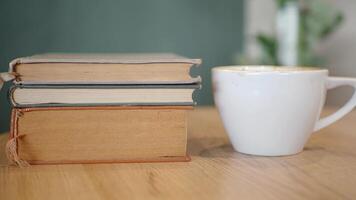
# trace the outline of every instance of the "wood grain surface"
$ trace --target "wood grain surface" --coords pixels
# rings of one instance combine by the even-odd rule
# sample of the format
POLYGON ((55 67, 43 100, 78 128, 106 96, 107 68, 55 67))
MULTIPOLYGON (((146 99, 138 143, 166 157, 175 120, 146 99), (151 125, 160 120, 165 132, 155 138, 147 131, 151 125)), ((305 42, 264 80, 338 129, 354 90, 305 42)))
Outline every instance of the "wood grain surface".
MULTIPOLYGON (((342 120, 312 136, 303 152, 297 155, 282 157, 260 157, 250 156, 234 152, 225 133, 217 112, 214 108, 199 108, 191 112, 189 118, 189 141, 188 148, 193 160, 187 163, 154 163, 63 165, 33 166, 23 169, 7 165, 3 150, 0 154, 0 200, 27 199, 59 199, 63 200, 70 199, 170 199, 302 199, 356 199, 356 112, 354 111, 342 120)), ((6 134, 0 136, 0 148, 3 149, 7 138, 6 134)))

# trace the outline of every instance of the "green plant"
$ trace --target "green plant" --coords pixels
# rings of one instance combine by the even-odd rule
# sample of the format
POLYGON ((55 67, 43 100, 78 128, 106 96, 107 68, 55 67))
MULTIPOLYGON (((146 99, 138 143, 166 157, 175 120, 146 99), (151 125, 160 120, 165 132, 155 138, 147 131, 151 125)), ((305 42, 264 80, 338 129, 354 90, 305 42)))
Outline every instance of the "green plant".
MULTIPOLYGON (((321 64, 322 60, 315 52, 315 46, 322 40, 326 38, 339 27, 343 20, 343 16, 341 12, 334 9, 333 7, 321 0, 276 0, 277 9, 282 9, 290 3, 296 3, 299 15, 299 22, 297 30, 299 30, 297 41, 297 65, 308 66, 321 64)), ((284 64, 280 60, 278 54, 278 49, 280 45, 278 39, 275 35, 270 35, 263 33, 258 33, 255 37, 256 42, 261 50, 262 54, 260 58, 258 58, 257 63, 261 64, 280 65, 284 64)), ((249 62, 253 62, 252 59, 245 56, 240 56, 239 62, 245 64, 249 64, 249 62)))
POLYGON ((304 65, 313 65, 318 64, 323 60, 315 54, 314 49, 316 44, 320 41, 326 38, 339 27, 343 20, 343 15, 339 12, 329 5, 324 3, 320 0, 315 0, 311 1, 306 1, 301 4, 300 11, 299 37, 298 59, 298 63, 304 65))

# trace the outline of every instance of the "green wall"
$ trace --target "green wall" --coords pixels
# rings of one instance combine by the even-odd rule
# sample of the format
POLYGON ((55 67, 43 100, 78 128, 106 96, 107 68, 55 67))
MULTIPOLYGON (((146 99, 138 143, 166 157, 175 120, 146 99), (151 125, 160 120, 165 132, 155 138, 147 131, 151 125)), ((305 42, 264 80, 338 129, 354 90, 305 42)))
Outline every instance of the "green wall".
MULTIPOLYGON (((146 0, 105 0, 101 1, 91 0, 34 0, 30 1, 8 0, 1 0, 0 5, 0 71, 7 71, 8 65, 12 58, 46 52, 173 52, 194 58, 203 58, 203 65, 198 69, 194 69, 192 73, 201 75, 203 79, 203 89, 197 94, 196 99, 199 105, 208 105, 213 103, 211 91, 210 70, 212 66, 231 64, 233 55, 241 50, 242 42, 243 4, 242 0, 146 0)), ((10 108, 6 96, 6 91, 10 84, 8 83, 5 88, 0 94, 0 132, 8 130, 10 108)))

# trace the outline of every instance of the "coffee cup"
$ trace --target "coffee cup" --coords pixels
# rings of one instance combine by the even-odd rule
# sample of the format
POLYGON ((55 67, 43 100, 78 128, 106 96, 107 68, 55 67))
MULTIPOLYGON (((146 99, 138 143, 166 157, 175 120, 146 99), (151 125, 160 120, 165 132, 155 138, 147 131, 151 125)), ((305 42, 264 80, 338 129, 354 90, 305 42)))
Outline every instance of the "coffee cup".
POLYGON ((320 115, 325 101, 327 90, 344 85, 352 86, 355 90, 356 84, 356 78, 332 77, 328 77, 328 69, 301 67, 246 66, 223 66, 212 68, 212 76, 214 92, 214 100, 218 109, 226 131, 235 150, 242 153, 254 155, 267 156, 279 156, 296 154, 302 151, 311 134, 335 122, 351 111, 352 111, 356 104, 356 94, 354 94, 346 104, 334 113, 329 116, 320 119, 320 115))

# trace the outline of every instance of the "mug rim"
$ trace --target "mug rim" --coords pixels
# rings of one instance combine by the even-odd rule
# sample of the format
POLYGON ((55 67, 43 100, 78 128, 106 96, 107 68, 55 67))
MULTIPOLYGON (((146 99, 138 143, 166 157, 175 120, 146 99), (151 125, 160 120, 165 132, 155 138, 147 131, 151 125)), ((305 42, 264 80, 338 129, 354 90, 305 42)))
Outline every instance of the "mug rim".
POLYGON ((285 74, 296 73, 327 72, 328 74, 328 69, 326 69, 318 67, 296 66, 287 66, 267 65, 231 65, 229 66, 220 66, 214 67, 213 66, 212 71, 219 71, 235 73, 255 74, 276 73, 281 73, 285 74))

